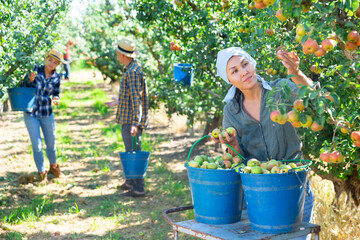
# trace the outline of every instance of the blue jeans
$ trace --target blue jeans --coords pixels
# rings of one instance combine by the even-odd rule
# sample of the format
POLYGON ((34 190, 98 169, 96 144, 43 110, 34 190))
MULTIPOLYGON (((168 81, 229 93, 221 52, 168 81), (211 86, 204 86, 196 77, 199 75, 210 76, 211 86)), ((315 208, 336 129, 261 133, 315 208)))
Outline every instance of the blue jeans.
POLYGON ((70 77, 70 59, 65 59, 63 60, 67 62, 63 64, 65 72, 64 77, 65 79, 69 79, 70 77))
MULTIPOLYGON (((122 127, 121 134, 122 132, 122 136, 124 143, 126 152, 127 151, 131 151, 135 150, 137 151, 141 151, 141 142, 142 128, 138 127, 138 132, 136 138, 134 139, 134 143, 132 142, 131 129, 131 124, 123 124, 122 127), (133 147, 134 149, 131 148, 133 147)), ((133 190, 140 192, 146 191, 145 190, 145 183, 143 178, 139 179, 126 179, 126 184, 131 185, 133 190)))
POLYGON ((46 146, 46 154, 49 160, 50 164, 56 164, 57 151, 56 147, 55 128, 55 124, 54 115, 52 114, 48 117, 33 117, 28 113, 24 112, 24 119, 30 138, 32 146, 33 155, 38 172, 45 172, 45 163, 44 159, 42 143, 42 139, 40 133, 40 128, 42 130, 46 146))

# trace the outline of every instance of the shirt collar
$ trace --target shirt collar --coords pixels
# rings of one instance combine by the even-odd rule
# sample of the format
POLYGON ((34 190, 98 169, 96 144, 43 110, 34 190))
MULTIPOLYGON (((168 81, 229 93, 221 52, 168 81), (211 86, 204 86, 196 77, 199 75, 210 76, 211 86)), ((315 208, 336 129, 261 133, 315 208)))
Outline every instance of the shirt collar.
POLYGON ((133 60, 129 63, 130 64, 124 67, 124 72, 130 68, 134 65, 135 65, 136 61, 135 59, 133 60))
MULTIPOLYGON (((42 72, 44 75, 45 77, 45 65, 41 65, 43 66, 40 66, 38 72, 42 72)), ((53 70, 53 71, 49 79, 53 77, 55 77, 56 70, 53 70)))
POLYGON ((268 90, 272 90, 272 88, 268 82, 264 80, 261 76, 257 75, 258 81, 259 79, 262 83, 263 88, 268 90))

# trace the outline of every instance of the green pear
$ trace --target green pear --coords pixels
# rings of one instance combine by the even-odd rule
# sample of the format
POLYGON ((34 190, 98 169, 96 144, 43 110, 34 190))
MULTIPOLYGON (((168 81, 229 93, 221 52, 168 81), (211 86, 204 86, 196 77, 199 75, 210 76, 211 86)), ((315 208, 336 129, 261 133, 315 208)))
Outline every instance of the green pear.
POLYGON ((247 166, 252 167, 256 166, 260 166, 261 162, 260 164, 260 161, 254 158, 252 158, 248 160, 247 165, 247 166))
POLYGON ((197 162, 201 165, 203 163, 204 159, 199 155, 195 157, 193 161, 197 162))
POLYGON ((266 169, 267 169, 268 165, 268 162, 262 162, 260 165, 261 168, 266 169))
POLYGON ((208 165, 207 163, 207 168, 210 169, 217 169, 218 168, 218 164, 214 163, 209 163, 208 165))
POLYGON ((229 136, 233 136, 235 131, 236 130, 232 127, 228 127, 227 129, 226 127, 226 130, 229 135, 229 136))
POLYGON ((281 173, 282 171, 280 167, 278 166, 274 166, 271 170, 270 172, 273 173, 281 173))
POLYGON ((232 160, 234 163, 238 163, 242 162, 242 159, 238 156, 234 156, 232 160))
POLYGON ((193 161, 189 161, 188 164, 190 167, 199 168, 200 165, 199 162, 193 161))
POLYGON ((231 168, 231 161, 227 160, 223 160, 222 162, 224 166, 225 169, 227 169, 231 168))
POLYGON ((221 133, 220 129, 217 128, 212 131, 212 136, 215 138, 219 138, 219 134, 221 134, 221 133))
POLYGON ((231 161, 233 158, 231 154, 230 153, 226 153, 226 151, 222 156, 222 160, 226 160, 231 161))
POLYGON ((240 170, 244 173, 251 173, 251 167, 247 166, 243 168, 240 170))
POLYGON ((262 174, 263 172, 261 167, 259 166, 255 166, 251 167, 251 173, 254 174, 262 174))

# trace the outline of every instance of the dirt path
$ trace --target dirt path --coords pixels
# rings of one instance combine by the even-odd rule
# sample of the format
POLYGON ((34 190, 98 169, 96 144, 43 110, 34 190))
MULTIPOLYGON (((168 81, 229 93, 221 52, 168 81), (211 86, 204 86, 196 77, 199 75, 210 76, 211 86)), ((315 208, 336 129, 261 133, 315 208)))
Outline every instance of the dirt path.
MULTIPOLYGON (((186 127, 186 119, 179 117, 174 117, 170 123, 163 111, 151 111, 149 128, 146 132, 153 143, 153 149, 146 182, 148 193, 146 199, 125 199, 120 196, 120 192, 116 190, 116 186, 122 183, 124 179, 118 153, 111 150, 112 141, 103 134, 102 129, 106 126, 113 123, 114 113, 104 117, 94 111, 93 105, 79 108, 73 100, 73 106, 69 106, 61 115, 55 110, 56 125, 57 131, 61 130, 57 137, 67 138, 66 144, 58 145, 59 157, 65 177, 58 179, 54 179, 49 176, 49 183, 45 186, 38 186, 33 177, 36 172, 36 168, 31 153, 31 145, 21 112, 12 112, 4 113, 0 122, 0 175, 1 197, 5 199, 0 209, 3 218, 8 213, 25 213, 26 221, 20 224, 0 223, 0 236, 9 236, 9 232, 16 236, 21 236, 25 239, 169 239, 173 234, 170 225, 163 220, 162 213, 165 209, 191 204, 191 197, 187 184, 187 176, 184 164, 190 148, 195 141, 201 137, 201 131, 196 127, 194 133, 190 134, 186 127), (36 210, 41 209, 40 217, 36 217, 36 210), (74 115, 76 111, 79 116, 74 115)), ((91 71, 74 72, 70 91, 76 92, 88 87, 83 81, 95 80, 101 76, 97 73, 95 79, 91 71)), ((94 86, 107 92, 110 96, 116 93, 110 86, 105 84, 101 81, 97 81, 94 86)), ((206 145, 199 148, 200 151, 211 152, 215 147, 206 145)), ((81 95, 75 97, 81 99, 81 95)))

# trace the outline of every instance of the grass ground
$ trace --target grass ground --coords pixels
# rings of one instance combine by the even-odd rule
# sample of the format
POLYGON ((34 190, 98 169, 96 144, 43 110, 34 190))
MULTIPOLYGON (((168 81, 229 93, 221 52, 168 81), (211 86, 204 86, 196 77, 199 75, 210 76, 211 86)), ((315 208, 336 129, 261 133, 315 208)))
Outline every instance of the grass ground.
MULTIPOLYGON (((36 171, 28 135, 20 112, 5 113, 0 121, 0 200, 0 238, 7 239, 167 239, 174 238, 171 226, 163 219, 162 212, 167 209, 191 204, 191 195, 188 183, 187 174, 184 164, 193 143, 201 137, 202 133, 201 125, 196 125, 192 132, 186 128, 186 119, 176 115, 170 122, 162 110, 152 111, 150 115, 150 125, 143 138, 143 149, 151 152, 146 181, 147 196, 143 199, 123 198, 115 187, 125 181, 118 152, 124 151, 119 126, 114 123, 115 110, 105 107, 104 102, 116 95, 117 89, 104 83, 99 73, 88 71, 74 72, 72 79, 62 84, 61 105, 55 109, 57 135, 58 159, 65 176, 56 180, 50 176, 48 184, 40 187, 34 179, 36 171)), ((314 221, 322 226, 321 239, 359 239, 359 208, 346 206, 344 197, 338 210, 330 206, 334 195, 331 182, 321 180, 318 176, 311 176, 311 182, 316 196, 314 221)), ((211 143, 194 148, 194 154, 200 153, 215 154, 215 147, 211 143)), ((194 218, 192 210, 173 215, 175 221, 194 218)), ((181 233, 178 239, 194 239, 181 233)))

